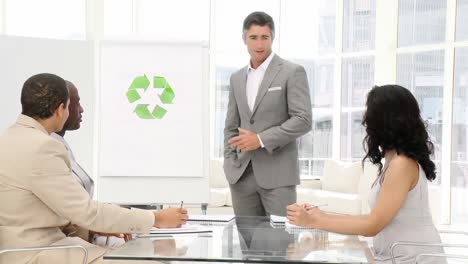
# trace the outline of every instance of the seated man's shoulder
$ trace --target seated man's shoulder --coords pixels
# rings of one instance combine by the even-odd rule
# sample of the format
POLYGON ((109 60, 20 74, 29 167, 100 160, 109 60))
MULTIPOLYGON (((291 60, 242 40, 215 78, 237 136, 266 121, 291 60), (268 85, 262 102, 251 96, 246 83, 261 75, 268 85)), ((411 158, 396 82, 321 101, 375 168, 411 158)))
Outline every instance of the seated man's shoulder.
POLYGON ((53 149, 62 152, 67 152, 65 147, 63 143, 54 138, 50 136, 45 135, 45 137, 41 137, 39 143, 40 149, 53 149))
POLYGON ((13 126, 6 130, 5 133, 0 136, 0 140, 3 144, 21 148, 22 147, 29 149, 36 149, 44 144, 51 143, 51 141, 57 141, 49 135, 39 130, 31 128, 27 128, 20 126, 13 126))
POLYGON ((53 150, 51 149, 61 152, 66 152, 66 149, 64 145, 56 139, 51 136, 40 131, 33 131, 35 130, 29 132, 28 135, 23 138, 24 146, 34 151, 35 152, 40 152, 46 150, 53 150))

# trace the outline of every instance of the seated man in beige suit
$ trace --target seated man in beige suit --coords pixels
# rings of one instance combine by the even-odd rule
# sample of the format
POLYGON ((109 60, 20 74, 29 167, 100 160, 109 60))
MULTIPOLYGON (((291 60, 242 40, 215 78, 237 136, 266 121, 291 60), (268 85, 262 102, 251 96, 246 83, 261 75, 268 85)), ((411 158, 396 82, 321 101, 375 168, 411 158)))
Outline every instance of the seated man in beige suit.
MULTIPOLYGON (((84 188, 73 178, 71 164, 66 150, 63 144, 52 138, 50 134, 61 130, 68 117, 69 94, 64 79, 52 74, 38 74, 28 79, 24 84, 21 95, 22 113, 17 120, 0 138, 0 249, 60 245, 81 245, 89 250, 88 262, 98 263, 106 249, 91 244, 78 237, 68 237, 62 232, 62 228, 72 223, 89 230, 110 233, 148 233, 152 226, 163 227, 178 227, 187 220, 187 210, 180 208, 171 208, 158 212, 122 208, 116 205, 101 203, 92 200, 84 188)), ((0 263, 78 263, 84 254, 77 249, 66 251, 53 251, 10 253, 0 255, 0 263)))

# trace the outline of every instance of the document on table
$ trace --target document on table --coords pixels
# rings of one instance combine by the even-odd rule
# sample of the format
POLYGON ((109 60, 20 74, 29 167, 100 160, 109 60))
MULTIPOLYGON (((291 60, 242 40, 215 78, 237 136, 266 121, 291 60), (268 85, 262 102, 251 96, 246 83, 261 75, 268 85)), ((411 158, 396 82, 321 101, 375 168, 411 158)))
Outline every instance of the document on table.
POLYGON ((208 222, 229 222, 233 220, 234 220, 235 216, 233 215, 189 215, 188 221, 208 222))
POLYGON ((287 221, 287 217, 283 216, 273 215, 274 214, 270 215, 270 220, 272 223, 279 224, 285 224, 287 221))
POLYGON ((313 231, 320 231, 316 229, 309 227, 299 226, 289 223, 287 217, 283 216, 274 215, 270 215, 270 222, 273 228, 280 228, 284 227, 286 231, 291 232, 299 232, 304 230, 313 231))
POLYGON ((150 230, 150 234, 177 234, 196 233, 207 233, 212 232, 212 229, 208 227, 204 226, 198 225, 185 224, 178 228, 160 228, 154 227, 150 230))

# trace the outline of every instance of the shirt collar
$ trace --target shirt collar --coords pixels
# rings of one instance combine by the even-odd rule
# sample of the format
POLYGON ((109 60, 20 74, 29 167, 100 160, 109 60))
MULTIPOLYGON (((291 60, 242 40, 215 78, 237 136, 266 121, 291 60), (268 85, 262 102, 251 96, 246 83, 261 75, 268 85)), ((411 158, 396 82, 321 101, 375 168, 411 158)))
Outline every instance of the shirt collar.
POLYGON ((273 53, 275 52, 271 52, 271 53, 265 60, 257 69, 253 69, 251 66, 251 64, 249 60, 247 71, 249 72, 251 70, 256 70, 260 68, 264 70, 265 71, 268 67, 272 60, 275 54, 273 53))

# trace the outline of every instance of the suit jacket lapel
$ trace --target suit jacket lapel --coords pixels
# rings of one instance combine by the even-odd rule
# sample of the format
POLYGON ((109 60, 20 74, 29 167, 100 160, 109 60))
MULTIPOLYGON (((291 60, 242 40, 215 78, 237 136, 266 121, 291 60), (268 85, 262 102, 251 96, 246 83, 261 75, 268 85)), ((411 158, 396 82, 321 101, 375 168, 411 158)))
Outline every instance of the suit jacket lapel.
POLYGON ((269 87, 272 82, 280 70, 280 65, 282 64, 282 60, 276 55, 274 55, 274 56, 268 67, 266 71, 263 79, 258 91, 255 102, 253 110, 251 116, 253 116, 257 110, 258 106, 268 90, 269 87))
POLYGON ((251 113, 249 106, 248 108, 246 89, 247 75, 247 71, 248 67, 244 67, 246 68, 243 68, 239 75, 239 82, 238 80, 239 86, 238 85, 239 91, 239 100, 241 100, 237 103, 242 106, 241 109, 244 109, 248 114, 250 117, 251 113))

